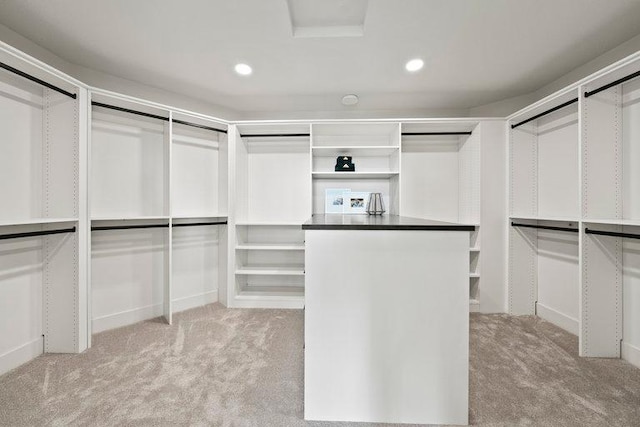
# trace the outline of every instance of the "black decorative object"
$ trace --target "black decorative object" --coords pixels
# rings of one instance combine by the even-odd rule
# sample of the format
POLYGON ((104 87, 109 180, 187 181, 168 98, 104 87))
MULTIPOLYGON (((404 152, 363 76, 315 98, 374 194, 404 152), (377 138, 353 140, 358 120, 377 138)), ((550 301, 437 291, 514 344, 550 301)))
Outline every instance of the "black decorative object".
POLYGON ((339 156, 336 161, 335 170, 337 172, 354 172, 355 170, 355 164, 353 164, 351 156, 339 156))

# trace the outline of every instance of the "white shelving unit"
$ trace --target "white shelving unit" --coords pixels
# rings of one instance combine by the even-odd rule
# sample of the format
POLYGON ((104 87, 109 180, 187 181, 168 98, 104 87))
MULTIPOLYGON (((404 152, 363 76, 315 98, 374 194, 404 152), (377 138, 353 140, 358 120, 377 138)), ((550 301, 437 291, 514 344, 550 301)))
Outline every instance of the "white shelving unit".
POLYGON ((84 141, 86 92, 72 81, 60 77, 43 69, 35 62, 24 60, 4 51, 0 51, 0 127, 3 133, 3 141, 0 145, 0 198, 6 202, 0 210, 0 374, 5 372, 43 353, 77 353, 87 348, 86 312, 84 280, 86 276, 86 256, 82 242, 86 234, 86 202, 81 195, 86 188, 86 179, 81 164, 84 154, 84 141))
POLYGON ((92 331, 95 333, 163 315, 167 323, 171 322, 171 297, 170 286, 171 266, 170 169, 171 133, 170 112, 113 97, 92 93, 91 130, 91 228, 91 257, 92 331))
POLYGON ((161 315, 171 324, 173 313, 218 300, 219 283, 226 283, 227 251, 226 227, 228 200, 228 147, 226 137, 226 126, 220 123, 101 93, 93 93, 91 154, 92 214, 92 311, 93 333, 161 315))
POLYGON ((580 330, 580 354, 586 356, 621 357, 640 363, 640 285, 640 239, 640 166, 640 129, 638 125, 640 118, 640 82, 639 78, 624 80, 640 70, 640 61, 633 61, 584 85, 581 89, 582 153, 582 214, 583 218, 581 255, 582 259, 582 288, 581 292, 582 310, 580 330), (587 230, 612 232, 608 235, 586 233, 587 230))
MULTIPOLYGON (((414 123, 402 124, 401 160, 402 164, 401 211, 404 216, 425 218, 451 222, 458 222, 476 225, 480 224, 480 157, 481 149, 479 123, 462 123, 449 124, 429 123, 414 123)), ((481 265, 480 240, 480 229, 477 227, 470 237, 470 262, 469 279, 470 311, 480 311, 480 269, 481 265)))
POLYGON ((579 299, 579 241, 578 228, 580 216, 579 195, 579 139, 578 90, 566 92, 510 121, 509 160, 510 166, 509 289, 509 312, 513 314, 536 314, 573 333, 578 333, 579 299), (541 113, 556 108, 556 110, 538 117, 541 113), (536 225, 547 228, 531 228, 526 225, 536 225), (526 226, 514 226, 510 224, 523 224, 526 226), (562 229, 576 230, 571 232, 562 229))
POLYGON ((228 143, 225 125, 172 111, 171 186, 172 254, 171 273, 171 288, 172 312, 178 312, 190 308, 218 301, 219 293, 226 291, 227 271, 227 226, 214 224, 227 221, 229 200, 228 184, 229 164, 228 143))
POLYGON ((234 214, 230 220, 231 236, 229 240, 229 269, 226 305, 237 307, 303 308, 304 304, 304 234, 300 225, 311 216, 311 172, 310 125, 289 125, 247 125, 230 128, 230 140, 235 169, 232 173, 232 191, 236 194, 234 214))
POLYGON ((353 191, 380 192, 388 214, 398 214, 400 207, 400 123, 364 123, 352 122, 350 123, 312 123, 312 142, 313 214, 325 213, 325 190, 329 188, 348 188, 353 191), (355 172, 336 172, 335 168, 337 156, 353 156, 355 172))
POLYGON ((537 314, 579 335, 579 354, 589 357, 622 357, 636 364, 640 363, 640 280, 640 241, 640 168, 639 129, 640 113, 640 82, 632 76, 640 69, 639 59, 628 59, 588 78, 511 117, 512 125, 528 117, 543 116, 511 131, 510 140, 510 221, 544 228, 510 227, 509 262, 509 312, 516 314, 537 314), (552 227, 571 228, 577 232, 569 233, 552 227))

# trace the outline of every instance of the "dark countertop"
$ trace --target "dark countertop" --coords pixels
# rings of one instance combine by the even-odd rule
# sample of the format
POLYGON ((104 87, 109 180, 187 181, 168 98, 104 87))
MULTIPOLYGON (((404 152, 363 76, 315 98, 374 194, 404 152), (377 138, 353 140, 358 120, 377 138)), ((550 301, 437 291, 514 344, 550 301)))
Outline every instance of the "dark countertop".
POLYGON ((311 219, 306 222, 302 225, 302 230, 418 230, 465 231, 474 231, 475 225, 453 223, 392 215, 364 215, 360 214, 352 215, 328 214, 314 214, 311 219))

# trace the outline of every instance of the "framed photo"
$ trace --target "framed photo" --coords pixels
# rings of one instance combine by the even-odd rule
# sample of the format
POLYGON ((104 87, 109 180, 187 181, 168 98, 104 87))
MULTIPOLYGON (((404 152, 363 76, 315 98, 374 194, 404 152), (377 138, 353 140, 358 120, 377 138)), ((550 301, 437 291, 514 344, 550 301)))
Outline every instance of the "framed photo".
POLYGON ((344 206, 345 194, 350 194, 350 189, 325 189, 325 214, 341 214, 345 213, 345 204, 344 206))
POLYGON ((344 194, 344 214, 366 214, 366 208, 368 201, 370 192, 349 192, 344 194))

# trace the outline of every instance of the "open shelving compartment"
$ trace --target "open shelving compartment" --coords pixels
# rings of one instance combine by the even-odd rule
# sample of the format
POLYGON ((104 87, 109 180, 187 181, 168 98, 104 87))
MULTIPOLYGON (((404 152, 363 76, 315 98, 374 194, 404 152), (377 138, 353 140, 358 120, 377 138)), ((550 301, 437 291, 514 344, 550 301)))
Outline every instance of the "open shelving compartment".
POLYGON ((509 121, 509 167, 510 181, 508 309, 510 314, 527 315, 535 314, 573 333, 578 334, 580 276, 579 271, 579 230, 580 213, 579 136, 578 95, 577 90, 571 90, 546 102, 509 121))
POLYGON ((93 333, 164 315, 167 324, 171 322, 171 253, 170 178, 171 125, 170 112, 141 103, 93 92, 91 98, 90 211, 91 215, 91 316, 93 333))
POLYGON ((230 264, 228 305, 236 307, 288 308, 302 308, 304 304, 304 234, 300 225, 311 217, 311 181, 310 126, 306 124, 247 125, 230 128, 233 154, 235 158, 234 184, 236 194, 232 244, 230 251, 231 260, 230 264))
POLYGON ((400 182, 400 123, 370 123, 312 123, 312 138, 311 149, 312 153, 313 199, 313 214, 323 214, 325 210, 325 195, 327 189, 347 189, 357 192, 381 192, 387 214, 398 214, 400 206, 399 192, 400 182), (334 170, 338 156, 352 156, 352 160, 355 165, 355 172, 338 172, 334 170))
POLYGON ((172 312, 176 313, 191 308, 218 301, 219 292, 226 292, 227 270, 227 257, 228 177, 228 152, 227 125, 184 114, 172 112, 171 141, 171 217, 172 221, 171 284, 172 312))
POLYGON ((85 315, 81 302, 85 295, 81 280, 83 267, 79 236, 85 223, 80 221, 80 190, 84 188, 79 163, 81 153, 80 132, 82 90, 72 83, 3 51, 0 55, 0 126, 4 132, 0 152, 0 199, 7 201, 0 212, 0 374, 45 352, 72 353, 83 351, 87 346, 85 315))
POLYGON ((581 228, 582 248, 582 303, 580 355, 591 357, 622 357, 640 367, 640 239, 640 141, 640 61, 635 60, 581 87, 582 113, 582 164, 583 194, 582 205, 583 223, 581 228))
POLYGON ((401 123, 401 156, 402 172, 400 192, 401 198, 400 210, 403 216, 414 217, 474 225, 475 229, 470 235, 470 244, 469 291, 471 311, 479 311, 481 257, 480 246, 480 132, 478 122, 462 122, 453 123, 421 122, 401 123))

